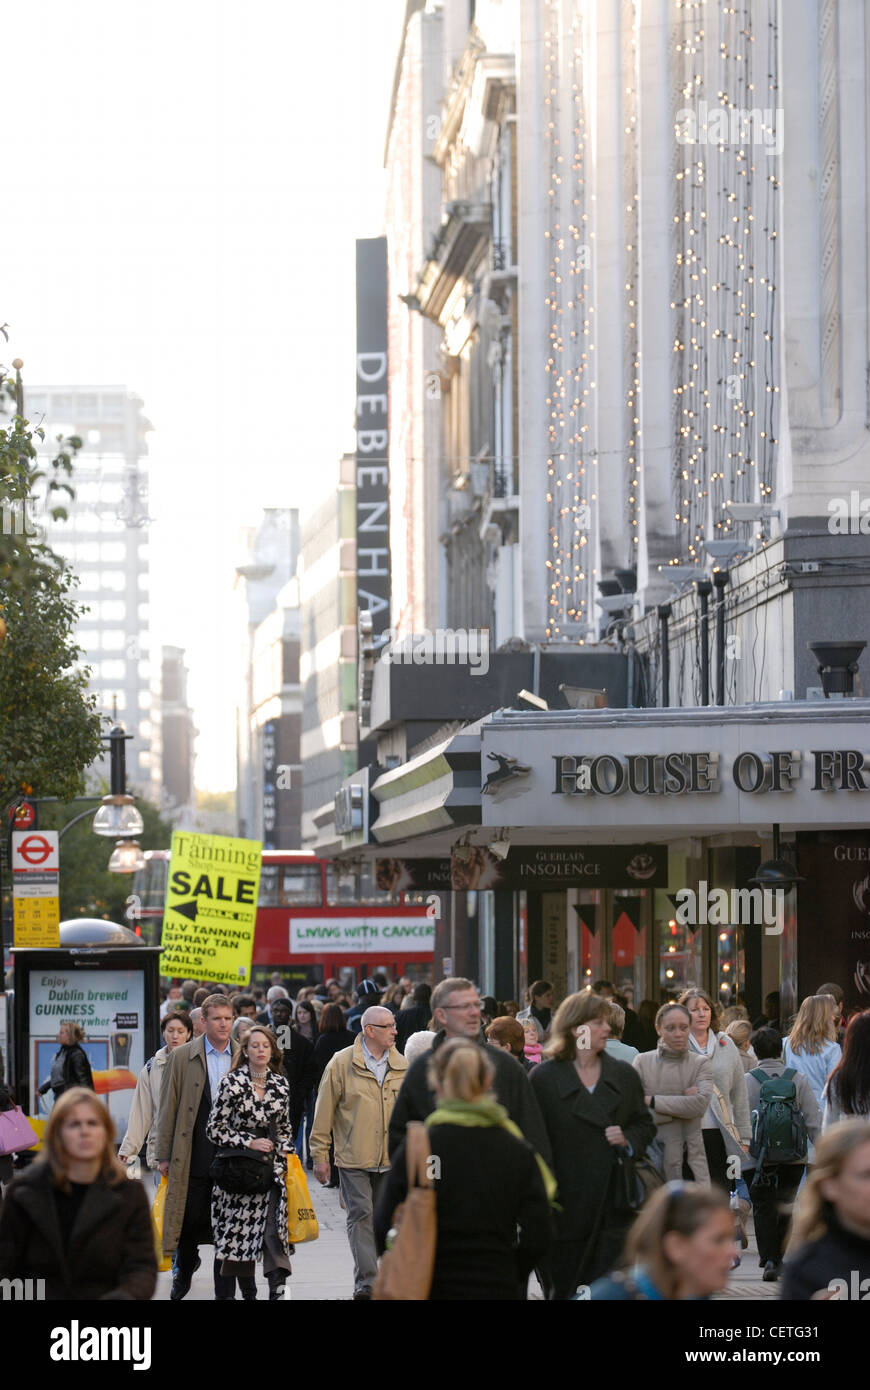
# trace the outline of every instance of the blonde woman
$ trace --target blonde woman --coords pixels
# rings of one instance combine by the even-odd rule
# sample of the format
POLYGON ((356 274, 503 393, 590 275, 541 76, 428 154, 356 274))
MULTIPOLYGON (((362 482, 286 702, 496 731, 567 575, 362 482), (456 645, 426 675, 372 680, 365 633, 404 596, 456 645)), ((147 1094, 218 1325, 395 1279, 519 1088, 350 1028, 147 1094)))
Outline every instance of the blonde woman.
POLYGON ((724 1029, 725 1035, 729 1037, 738 1049, 744 1072, 747 1073, 757 1065, 758 1060, 750 1043, 750 1039, 753 1031, 751 1023, 746 1019, 740 1019, 730 1021, 724 1029))
MULTIPOLYGON (((544 1259, 550 1240, 550 1212, 545 1181, 552 1181, 532 1147, 491 1094, 496 1072, 487 1052, 471 1040, 457 1038, 442 1044, 432 1055, 427 1072, 436 1097, 436 1108, 426 1119, 437 1203, 437 1241, 433 1279, 429 1297, 432 1301, 517 1301, 525 1298, 528 1275, 544 1259)), ((404 1140, 393 1156, 378 1197, 373 1226, 379 1252, 383 1252, 396 1210, 407 1196, 407 1169, 404 1140)))
POLYGON ((39 1297, 54 1301, 149 1300, 155 1290, 157 1270, 149 1208, 143 1184, 128 1180, 125 1168, 114 1155, 114 1120, 92 1090, 73 1086, 57 1099, 47 1124, 40 1157, 8 1186, 0 1219, 0 1278, 45 1281, 39 1297))
POLYGON ((732 1155, 742 1159, 747 1155, 751 1134, 751 1125, 744 1071, 738 1050, 731 1038, 719 1031, 719 1008, 711 996, 701 989, 693 988, 684 992, 678 1002, 688 1008, 691 1020, 689 1050, 707 1058, 712 1065, 713 1097, 701 1123, 702 1135, 711 1181, 730 1191, 728 1159, 732 1155))
POLYGON ((841 1060, 842 1051, 836 1040, 837 1032, 838 1005, 834 997, 827 994, 808 996, 803 1000, 791 1031, 785 1041, 783 1057, 786 1067, 792 1067, 809 1081, 819 1108, 823 1109, 825 1088, 829 1076, 841 1060))
POLYGON ((813 1166, 798 1202, 783 1275, 781 1299, 801 1302, 815 1298, 856 1299, 870 1287, 870 1130, 864 1119, 853 1118, 836 1124, 823 1133, 816 1146, 813 1166))

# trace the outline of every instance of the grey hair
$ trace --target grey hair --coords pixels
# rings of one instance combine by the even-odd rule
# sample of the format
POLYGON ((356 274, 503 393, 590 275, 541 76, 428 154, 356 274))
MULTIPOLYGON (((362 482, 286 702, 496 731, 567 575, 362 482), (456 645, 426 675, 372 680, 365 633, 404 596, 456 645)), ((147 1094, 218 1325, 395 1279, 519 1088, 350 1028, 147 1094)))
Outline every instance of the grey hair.
POLYGON ((392 1018, 392 1011, 387 1008, 383 1005, 372 1005, 361 1015, 361 1030, 364 1030, 366 1026, 375 1022, 372 1016, 376 1012, 387 1012, 392 1018))

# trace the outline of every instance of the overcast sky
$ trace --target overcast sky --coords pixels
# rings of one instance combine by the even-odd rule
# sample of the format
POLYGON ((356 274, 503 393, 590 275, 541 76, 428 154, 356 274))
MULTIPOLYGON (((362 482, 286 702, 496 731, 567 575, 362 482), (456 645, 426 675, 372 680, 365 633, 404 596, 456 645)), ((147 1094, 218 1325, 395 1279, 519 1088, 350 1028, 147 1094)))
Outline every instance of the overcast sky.
POLYGON ((32 384, 124 384, 141 395, 155 431, 151 438, 152 653, 165 643, 186 647, 198 728, 197 783, 214 790, 231 786, 235 778, 233 641, 228 622, 239 527, 256 523, 263 506, 298 506, 353 437, 354 239, 383 231, 383 141, 405 0, 334 0, 321 6, 298 0, 250 0, 243 6, 219 0, 28 0, 3 11, 4 62, 0 98, 6 149, 1 238, 0 321, 10 325, 4 361, 20 355, 32 384))

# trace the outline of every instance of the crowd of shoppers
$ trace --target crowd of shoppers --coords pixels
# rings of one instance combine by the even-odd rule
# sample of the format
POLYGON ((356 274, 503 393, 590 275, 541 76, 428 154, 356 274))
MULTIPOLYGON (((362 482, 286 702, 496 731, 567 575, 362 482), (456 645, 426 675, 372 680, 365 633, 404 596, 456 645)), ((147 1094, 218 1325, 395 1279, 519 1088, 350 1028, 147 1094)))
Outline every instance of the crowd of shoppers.
MULTIPOLYGON (((481 996, 472 980, 451 977, 435 986, 370 978, 349 997, 335 980, 301 990, 295 1001, 278 978, 264 994, 184 981, 161 1012, 162 1045, 139 1072, 126 1131, 115 1158, 111 1118, 94 1090, 79 1024, 61 1022, 56 1055, 40 1089, 55 1099, 39 1157, 9 1183, 0 1220, 0 1278, 43 1278, 51 1298, 151 1298, 157 1268, 148 1208, 160 1177, 167 1180, 161 1245, 173 1262, 171 1300, 186 1297, 204 1245, 214 1245, 214 1298, 257 1298, 256 1265, 261 1263, 271 1299, 281 1298, 291 1267, 285 1174, 294 1147, 321 1183, 340 1187, 354 1272, 354 1300, 377 1298, 378 1264, 408 1195, 407 1126, 424 1126, 433 1175, 438 1234, 429 1299, 522 1300, 533 1270, 548 1298, 602 1301, 707 1299, 726 1286, 750 1203, 762 1274, 788 1299, 850 1297, 852 1273, 870 1274, 870 1009, 845 1021, 836 985, 825 985, 802 1002, 783 1038, 779 996, 769 996, 756 1029, 739 1002, 724 1013, 704 991, 694 987, 657 1008, 631 1005, 605 978, 559 1002, 549 981, 533 981, 525 1006, 481 996), (253 1187, 226 1182, 240 1165, 253 1187), (147 1189, 126 1177, 149 1172, 147 1189)), ((4 1087, 0 1110, 15 1103, 4 1087)))

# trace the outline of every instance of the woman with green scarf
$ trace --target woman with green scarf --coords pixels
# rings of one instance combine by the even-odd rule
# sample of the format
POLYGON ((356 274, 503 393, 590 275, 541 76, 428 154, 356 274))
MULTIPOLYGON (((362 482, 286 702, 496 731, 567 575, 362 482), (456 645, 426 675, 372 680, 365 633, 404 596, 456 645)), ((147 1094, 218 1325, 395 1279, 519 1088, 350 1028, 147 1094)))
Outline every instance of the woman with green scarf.
MULTIPOLYGON (((431 1057, 429 1078, 437 1097, 437 1109, 426 1119, 431 1157, 427 1166, 437 1194, 437 1244, 430 1300, 524 1300, 529 1274, 543 1259, 550 1243, 550 1202, 555 1194, 555 1183, 547 1168, 491 1094, 494 1072, 485 1050, 462 1038, 444 1043, 431 1057)), ((375 1233, 380 1253, 385 1248, 395 1212, 408 1193, 404 1142, 395 1154, 375 1212, 375 1233)))

